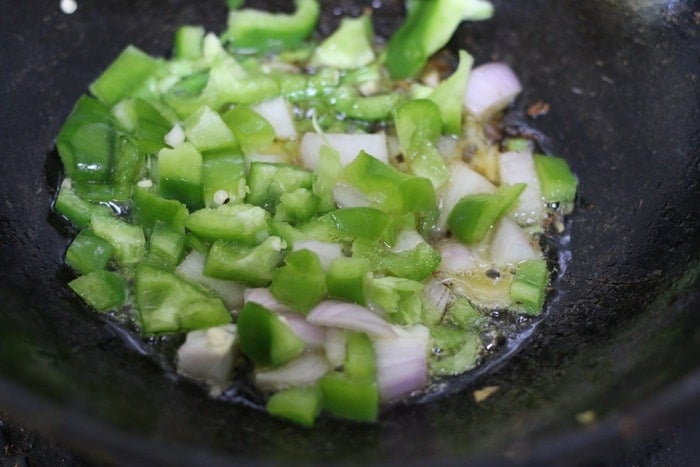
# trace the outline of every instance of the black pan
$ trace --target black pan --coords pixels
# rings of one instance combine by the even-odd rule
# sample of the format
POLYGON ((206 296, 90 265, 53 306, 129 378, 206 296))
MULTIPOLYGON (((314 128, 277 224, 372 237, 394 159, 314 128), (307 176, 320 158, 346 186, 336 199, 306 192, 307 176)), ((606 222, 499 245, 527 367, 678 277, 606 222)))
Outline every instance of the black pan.
MULTIPOLYGON (((0 105, 0 410, 97 460, 178 464, 235 461, 337 461, 379 463, 480 460, 524 462, 583 461, 656 428, 673 424, 679 415, 700 409, 700 339, 698 174, 700 158, 700 21, 697 2, 641 0, 582 2, 574 0, 496 1, 495 19, 463 27, 450 46, 466 46, 479 61, 505 59, 517 70, 526 87, 509 122, 535 130, 544 150, 566 157, 580 178, 580 201, 572 220, 571 260, 557 292, 550 297, 547 317, 514 355, 478 373, 453 380, 448 393, 428 402, 396 405, 384 411, 377 425, 360 425, 325 419, 310 431, 270 418, 248 404, 217 401, 204 397, 201 387, 173 378, 156 358, 139 353, 107 322, 86 309, 65 287, 70 273, 62 264, 67 227, 48 210, 61 170, 51 142, 78 96, 128 42, 155 54, 167 54, 175 26, 188 21, 220 32, 226 19, 224 1, 78 0, 78 11, 70 16, 61 13, 58 0, 38 0, 24 5, 3 0, 0 18, 1 80, 0 105), (524 109, 538 100, 550 103, 550 114, 535 120, 523 118, 524 109), (473 390, 492 385, 500 390, 478 405, 472 397, 473 390), (598 421, 583 427, 581 413, 598 421)), ((400 21, 401 1, 385 1, 374 12, 378 30, 389 33, 400 21)), ((323 31, 330 31, 336 22, 335 7, 356 13, 373 2, 324 2, 323 31)))

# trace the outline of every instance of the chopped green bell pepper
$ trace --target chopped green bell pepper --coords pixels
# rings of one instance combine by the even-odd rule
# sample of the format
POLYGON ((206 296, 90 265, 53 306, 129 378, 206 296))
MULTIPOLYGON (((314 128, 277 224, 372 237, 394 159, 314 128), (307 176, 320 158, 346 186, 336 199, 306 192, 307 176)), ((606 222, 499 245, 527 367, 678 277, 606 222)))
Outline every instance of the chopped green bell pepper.
POLYGON ((371 270, 369 261, 363 258, 349 258, 344 257, 333 260, 327 272, 326 279, 326 285, 329 297, 365 305, 366 303, 364 287, 365 279, 367 275, 371 270))
POLYGON ((185 224, 187 228, 203 239, 213 241, 219 239, 244 243, 250 245, 258 244, 270 236, 267 223, 270 213, 259 207, 246 204, 225 204, 215 208, 205 208, 191 213, 187 219, 185 224))
POLYGON ((442 82, 427 98, 435 103, 439 108, 442 121, 442 126, 443 132, 450 134, 460 134, 462 131, 462 118, 465 94, 468 80, 473 61, 473 57, 463 50, 459 50, 459 63, 457 68, 453 74, 442 82))
POLYGON ((532 315, 537 315, 541 313, 546 293, 546 289, 549 279, 549 274, 545 260, 528 260, 518 264, 514 278, 510 288, 510 297, 515 306, 532 315))
POLYGON ((184 232, 185 223, 189 214, 186 206, 177 200, 167 199, 160 196, 151 189, 136 186, 134 190, 133 201, 133 218, 136 223, 146 228, 153 228, 158 221, 165 222, 180 232, 184 232))
POLYGON ((267 411, 272 415, 290 420, 301 425, 309 427, 313 426, 315 420, 321 411, 321 394, 320 389, 316 386, 307 386, 305 387, 295 387, 283 390, 272 395, 268 400, 266 404, 267 411))
POLYGON ((202 182, 202 172, 203 162, 201 153, 191 143, 185 142, 174 148, 163 148, 158 154, 158 160, 157 167, 159 179, 159 192, 164 198, 177 200, 185 204, 191 211, 203 207, 202 182))
POLYGON ((236 243, 218 240, 213 243, 206 260, 204 268, 204 274, 211 277, 242 282, 254 287, 259 287, 268 285, 272 279, 275 270, 282 260, 283 255, 282 250, 285 246, 284 242, 278 237, 270 236, 259 245, 253 247, 236 243))
POLYGON ((264 366, 279 367, 299 356, 305 350, 305 345, 302 339, 296 335, 286 322, 277 314, 254 302, 247 302, 238 314, 237 327, 240 346, 243 353, 257 364, 264 366))
POLYGON ((372 422, 377 419, 379 402, 379 393, 377 385, 374 381, 352 379, 341 373, 332 372, 319 379, 319 385, 322 395, 322 404, 324 409, 336 416, 352 420, 364 422, 372 422))
POLYGON ((548 156, 541 154, 535 154, 533 157, 535 168, 545 201, 550 202, 572 203, 575 199, 578 181, 571 171, 567 163, 564 159, 558 157, 548 156))
POLYGON ((295 0, 296 11, 292 14, 270 13, 252 9, 246 9, 234 10, 229 13, 227 30, 222 34, 222 40, 239 52, 252 52, 261 53, 270 51, 295 47, 302 43, 314 29, 320 13, 320 4, 315 0, 295 0))
POLYGON ((386 54, 386 65, 392 77, 399 79, 415 77, 423 68, 430 56, 445 45, 463 20, 478 20, 487 19, 492 16, 493 8, 489 1, 479 0, 417 0, 407 3, 411 6, 407 10, 407 19, 391 37, 387 45, 386 54))
POLYGON ((403 278, 387 276, 388 277, 372 277, 365 282, 367 301, 371 306, 377 306, 383 311, 390 322, 402 325, 411 325, 421 323, 422 315, 422 292, 424 287, 421 282, 403 278))
POLYGON ((448 217, 447 223, 453 233, 459 240, 468 245, 473 245, 484 239, 489 232, 508 211, 512 209, 526 185, 522 183, 511 185, 501 185, 496 193, 490 194, 481 194, 466 196, 459 200, 453 208, 448 217))
POLYGON ((104 311, 122 306, 126 301, 126 281, 120 276, 114 272, 103 270, 98 270, 79 277, 68 283, 69 287, 85 301, 89 305, 97 311, 104 311))
POLYGON ((110 107, 125 98, 132 96, 137 89, 155 72, 159 65, 159 61, 130 44, 121 53, 110 65, 90 86, 90 92, 110 107))
POLYGON ((81 274, 87 274, 91 272, 101 270, 105 268, 112 256, 114 249, 110 243, 88 230, 82 230, 74 239, 66 251, 65 260, 68 265, 81 274))
POLYGON ((109 217, 95 216, 90 220, 90 225, 95 235, 104 239, 111 244, 114 249, 114 258, 120 265, 127 266, 137 264, 144 256, 146 252, 146 242, 144 232, 142 227, 130 224, 117 218, 109 217))
POLYGON ((140 264, 136 271, 134 282, 136 301, 142 332, 146 334, 164 333, 202 329, 226 324, 231 322, 231 316, 223 302, 218 298, 211 295, 202 287, 191 283, 171 273, 145 264, 140 264))
POLYGON ((307 314, 311 309, 325 297, 326 293, 325 275, 318 255, 310 250, 303 249, 289 253, 285 258, 285 265, 275 270, 269 289, 272 294, 281 301, 303 314, 307 314))

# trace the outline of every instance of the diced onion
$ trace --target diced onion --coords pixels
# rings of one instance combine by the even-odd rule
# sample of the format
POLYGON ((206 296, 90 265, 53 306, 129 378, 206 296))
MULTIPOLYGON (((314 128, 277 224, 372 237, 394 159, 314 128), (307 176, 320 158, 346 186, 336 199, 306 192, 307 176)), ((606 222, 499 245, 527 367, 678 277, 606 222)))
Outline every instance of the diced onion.
POLYGON ((438 250, 441 256, 441 261, 437 269, 442 272, 449 274, 458 274, 466 272, 475 268, 478 266, 474 253, 466 246, 454 240, 446 240, 438 243, 438 250))
POLYGON ((391 325, 366 308, 356 304, 331 300, 327 300, 320 303, 313 308, 307 316, 307 321, 312 324, 322 326, 333 327, 361 332, 364 332, 371 336, 391 336, 395 335, 395 331, 391 325))
POLYGON ((308 322, 304 316, 296 312, 278 311, 277 313, 284 318, 294 333, 304 341, 310 348, 322 348, 325 343, 325 329, 313 325, 308 322))
POLYGON ((317 254, 321 262, 322 267, 324 271, 327 271, 332 261, 343 256, 341 246, 335 243, 323 242, 315 240, 302 240, 294 243, 293 247, 293 251, 305 249, 309 250, 317 254))
POLYGON ((268 121, 273 126, 277 139, 296 139, 297 135, 293 120, 288 103, 283 97, 278 97, 271 100, 263 102, 252 107, 255 111, 268 121))
POLYGON ((399 253, 414 250, 420 243, 425 243, 425 239, 415 230, 401 230, 398 234, 394 245, 391 249, 392 253, 399 253))
POLYGON ((318 165, 320 148, 325 144, 336 150, 340 156, 340 161, 343 166, 350 164, 359 154, 363 150, 370 155, 383 162, 388 164, 388 154, 387 139, 384 132, 372 134, 355 134, 327 133, 322 135, 310 132, 304 134, 301 140, 300 147, 301 158, 303 165, 307 168, 315 170, 318 165))
POLYGON ((212 385, 212 392, 217 395, 221 390, 221 386, 230 380, 233 365, 234 353, 234 346, 236 338, 236 325, 227 325, 189 332, 183 345, 177 350, 177 372, 196 379, 203 380, 212 385))
POLYGON ((216 293, 224 302, 230 310, 237 309, 243 304, 243 298, 245 289, 245 285, 237 282, 213 278, 204 275, 203 270, 206 257, 197 251, 191 251, 177 267, 175 272, 180 276, 202 285, 216 293))
POLYGON ((507 64, 498 62, 491 62, 475 68, 471 71, 466 90, 464 102, 466 109, 476 117, 482 117, 505 108, 521 91, 522 87, 516 75, 507 64))
POLYGON ((524 231, 512 220, 508 218, 504 218, 499 223, 495 230, 491 246, 491 260, 498 266, 516 263, 522 261, 539 258, 541 256, 539 250, 531 243, 530 236, 524 231))
POLYGON ((176 123, 170 131, 165 135, 164 139, 165 143, 174 148, 185 142, 185 134, 184 130, 181 125, 176 123))
POLYGON ((287 323, 295 334, 303 340, 309 347, 316 348, 322 347, 325 342, 325 330, 319 327, 313 325, 306 321, 305 317, 281 302, 266 288, 248 288, 244 294, 244 299, 245 303, 252 302, 262 306, 278 314, 285 319, 287 323))
POLYGON ((443 315, 450 301, 452 294, 449 288, 439 280, 433 278, 428 280, 425 285, 423 292, 427 304, 435 308, 439 316, 443 315))
POLYGON ((264 371, 258 371, 255 375, 255 381, 258 385, 275 390, 281 390, 290 387, 304 386, 313 384, 320 378, 330 370, 330 366, 324 357, 314 353, 307 353, 283 366, 275 369, 264 371))
POLYGON ((482 193, 493 193, 496 189, 494 185, 486 178, 469 167, 467 163, 460 161, 455 161, 450 168, 451 177, 447 185, 443 190, 440 216, 438 224, 441 229, 445 229, 450 211, 462 197, 482 193))
POLYGON ((338 183, 332 188, 333 198, 338 208, 367 207, 371 206, 371 203, 365 195, 353 186, 341 183, 338 183))
POLYGON ((519 183, 526 183, 526 187, 519 197, 517 205, 511 216, 521 225, 529 225, 541 223, 544 216, 545 207, 538 178, 535 169, 531 151, 528 150, 517 152, 508 152, 499 154, 499 169, 501 182, 506 184, 513 185, 519 183))
POLYGON ((344 333, 341 330, 332 328, 328 328, 326 331, 326 338, 324 346, 326 357, 333 367, 338 367, 344 364, 346 353, 346 341, 344 333))
POLYGON ((428 354, 430 335, 428 329, 420 324, 408 330, 397 329, 398 334, 396 337, 375 339, 373 343, 377 360, 377 382, 382 400, 391 400, 407 396, 412 392, 421 389, 428 383, 428 354))

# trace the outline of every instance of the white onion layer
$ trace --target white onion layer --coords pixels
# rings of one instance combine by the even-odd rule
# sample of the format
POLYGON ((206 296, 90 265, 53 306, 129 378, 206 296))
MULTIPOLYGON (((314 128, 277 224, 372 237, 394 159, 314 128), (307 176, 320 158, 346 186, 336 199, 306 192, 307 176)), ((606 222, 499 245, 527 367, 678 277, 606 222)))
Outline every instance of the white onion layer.
POLYGON ((441 257, 441 261, 436 270, 449 274, 458 274, 466 272, 477 267, 477 262, 474 253, 466 246, 454 240, 447 240, 440 242, 437 246, 441 257))
POLYGON ((506 184, 513 185, 519 183, 525 183, 526 187, 519 197, 517 205, 511 215, 520 225, 526 226, 541 223, 545 212, 545 204, 543 200, 538 177, 537 176, 531 151, 525 149, 525 151, 500 153, 498 160, 501 182, 506 184))
POLYGON ((336 133, 329 133, 322 135, 310 132, 304 134, 301 140, 300 147, 301 158, 303 165, 307 168, 315 170, 318 165, 320 148, 324 145, 328 145, 339 153, 340 157, 340 161, 343 166, 350 164, 359 154, 363 150, 370 155, 383 162, 388 164, 388 154, 387 139, 385 133, 381 132, 373 134, 359 134, 355 135, 336 133))
POLYGON ((498 266, 517 263, 522 261, 539 258, 541 255, 539 249, 533 246, 529 235, 518 226, 514 221, 509 218, 503 218, 499 223, 495 230, 491 245, 491 260, 498 266))
POLYGON ((263 102, 252 107, 255 111, 268 121, 273 126, 277 139, 296 139, 297 135, 289 105, 283 97, 276 98, 263 102))
POLYGON ((473 69, 470 74, 465 95, 464 104, 467 110, 476 117, 483 117, 504 108, 522 91, 522 87, 517 77, 513 71, 507 64, 499 62, 490 62, 473 69))
POLYGON ((324 357, 314 353, 307 353, 283 366, 275 369, 264 371, 258 371, 255 375, 255 382, 259 385, 269 389, 281 390, 290 387, 304 386, 313 384, 320 378, 330 370, 329 364, 324 357))
POLYGON ((203 272, 205 260, 205 256, 197 251, 191 251, 177 267, 175 273, 180 276, 202 285, 216 293, 224 302, 229 310, 238 309, 243 304, 244 294, 246 287, 242 284, 237 282, 219 279, 205 276, 203 272))
POLYGON ((446 228, 447 218, 452 209, 455 205, 462 197, 482 193, 493 193, 496 189, 494 185, 486 178, 469 167, 467 163, 460 161, 455 161, 450 167, 451 178, 442 192, 441 211, 438 224, 440 228, 444 230, 446 228))
POLYGON ((180 124, 176 123, 170 131, 164 136, 164 140, 167 145, 174 148, 185 142, 185 134, 184 130, 180 124))
POLYGON ((275 297, 270 292, 267 288, 250 288, 245 291, 244 296, 244 301, 256 303, 278 314, 283 317, 294 333, 304 341, 310 348, 319 348, 323 346, 325 342, 325 330, 306 321, 305 317, 281 302, 275 297))
POLYGON ((366 308, 356 304, 345 302, 331 300, 327 300, 320 303, 313 308, 307 316, 307 321, 313 325, 332 327, 366 333, 371 336, 395 336, 395 331, 391 325, 366 308))
POLYGON ((385 338, 375 339, 373 343, 377 360, 377 380, 381 399, 386 401, 408 396, 411 392, 421 389, 428 383, 428 353, 430 337, 428 329, 420 324, 407 330, 397 329, 397 336, 393 338, 385 338))
POLYGON ((293 247, 293 251, 305 249, 312 251, 319 257, 323 270, 327 271, 332 261, 343 256, 341 247, 339 244, 314 240, 302 240, 294 243, 293 247))
POLYGON ((344 363, 346 355, 346 341, 344 333, 340 329, 328 328, 326 331, 326 340, 324 346, 326 357, 333 367, 340 367, 344 363))

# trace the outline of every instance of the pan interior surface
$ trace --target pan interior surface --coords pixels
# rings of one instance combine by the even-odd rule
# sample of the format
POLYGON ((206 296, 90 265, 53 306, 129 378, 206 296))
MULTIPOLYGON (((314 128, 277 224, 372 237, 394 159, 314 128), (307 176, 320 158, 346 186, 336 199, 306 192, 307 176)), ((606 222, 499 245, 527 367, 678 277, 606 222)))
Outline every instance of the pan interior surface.
MULTIPOLYGON (((385 409, 377 425, 360 425, 324 418, 310 431, 271 418, 246 402, 244 390, 237 404, 206 398, 203 389, 161 370, 167 364, 127 343, 117 328, 88 310, 65 287, 71 273, 61 262, 68 239, 65 225, 49 210, 60 173, 58 157, 51 151, 54 138, 76 99, 127 43, 132 43, 155 55, 167 55, 175 28, 183 23, 200 24, 218 33, 225 25, 225 1, 82 1, 73 15, 62 14, 57 1, 42 0, 28 12, 13 7, 5 0, 1 22, 4 45, 1 98, 3 154, 0 167, 0 407, 19 420, 100 459, 149 459, 173 463, 254 459, 259 462, 292 461, 413 462, 424 457, 451 461, 504 455, 515 461, 575 458, 591 453, 591 446, 604 447, 672 419, 678 411, 700 408, 700 349, 699 232, 700 100, 699 81, 700 31, 692 2, 579 2, 572 0, 494 1, 497 15, 487 22, 463 25, 449 47, 469 49, 479 63, 498 59, 512 64, 526 88, 509 117, 510 126, 530 129, 544 150, 567 159, 580 180, 580 198, 572 220, 570 246, 572 257, 556 291, 550 295, 548 316, 515 355, 477 375, 453 378, 445 394, 426 403, 397 404, 385 409), (534 120, 525 118, 525 108, 539 100, 550 104, 550 114, 534 120), (477 404, 472 392, 487 386, 499 387, 489 399, 477 404), (600 422, 581 428, 582 413, 600 422)), ((327 33, 337 25, 339 11, 356 14, 372 5, 377 31, 389 34, 400 22, 403 1, 324 2, 320 30, 327 33)), ((270 9, 285 2, 249 2, 270 9)))

